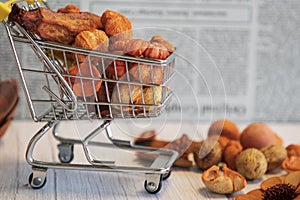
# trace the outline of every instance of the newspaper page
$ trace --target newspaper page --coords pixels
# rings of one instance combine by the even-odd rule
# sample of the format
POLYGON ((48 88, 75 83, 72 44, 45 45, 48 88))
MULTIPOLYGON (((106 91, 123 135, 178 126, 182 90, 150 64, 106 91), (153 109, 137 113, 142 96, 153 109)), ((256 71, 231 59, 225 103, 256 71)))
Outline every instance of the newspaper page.
MULTIPOLYGON (((47 2, 55 10, 68 4, 78 5, 83 11, 89 11, 100 15, 107 9, 118 11, 123 14, 132 21, 134 37, 150 40, 152 35, 161 35, 173 43, 176 47, 176 76, 172 82, 174 93, 174 98, 167 111, 170 119, 181 119, 206 121, 224 117, 241 121, 287 121, 291 122, 300 120, 300 47, 299 43, 300 7, 300 2, 296 0, 277 1, 265 0, 166 0, 162 1, 154 0, 94 0, 74 0, 64 1, 52 0, 47 2)), ((11 77, 18 77, 13 57, 4 30, 1 26, 0 49, 1 80, 11 77)), ((24 98, 20 95, 22 100, 18 114, 18 118, 25 118, 29 116, 24 98)), ((36 87, 39 82, 33 77, 28 87, 36 87)), ((27 49, 21 49, 23 58, 26 59, 27 49)), ((29 64, 34 61, 28 61, 29 64)))

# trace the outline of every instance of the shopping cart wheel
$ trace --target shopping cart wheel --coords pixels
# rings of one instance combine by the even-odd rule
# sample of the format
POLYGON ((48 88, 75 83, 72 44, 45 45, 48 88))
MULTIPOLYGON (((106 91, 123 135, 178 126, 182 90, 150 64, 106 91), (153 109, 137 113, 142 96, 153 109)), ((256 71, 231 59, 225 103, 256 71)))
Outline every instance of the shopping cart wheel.
POLYGON ((72 144, 64 143, 60 143, 62 144, 58 144, 58 148, 59 152, 58 156, 61 163, 69 163, 73 160, 74 156, 74 145, 72 144))
POLYGON ((162 175, 160 175, 160 179, 159 180, 157 184, 157 182, 145 180, 144 185, 144 187, 147 192, 151 194, 155 194, 159 192, 161 190, 162 184, 162 175))
POLYGON ((28 180, 29 182, 29 186, 30 184, 31 188, 35 189, 39 189, 43 187, 46 183, 47 179, 46 178, 46 171, 44 170, 33 170, 33 171, 30 175, 28 180))
POLYGON ((170 177, 172 170, 171 170, 167 173, 162 175, 162 180, 166 180, 170 177))

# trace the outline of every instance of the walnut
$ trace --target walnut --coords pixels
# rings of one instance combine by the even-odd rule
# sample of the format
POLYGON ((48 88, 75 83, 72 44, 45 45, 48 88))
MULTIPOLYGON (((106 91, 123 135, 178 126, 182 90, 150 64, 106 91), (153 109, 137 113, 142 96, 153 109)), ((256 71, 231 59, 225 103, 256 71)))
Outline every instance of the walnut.
POLYGON ((280 167, 282 163, 287 156, 287 154, 286 150, 283 146, 279 145, 270 145, 261 149, 261 151, 264 155, 265 156, 268 163, 268 171, 271 171, 276 169, 280 167))
POLYGON ((262 176, 266 173, 267 169, 267 161, 263 153, 260 151, 254 148, 250 148, 241 152, 239 156, 237 157, 236 164, 237 171, 241 174, 246 178, 251 180, 254 179, 262 178, 262 176))

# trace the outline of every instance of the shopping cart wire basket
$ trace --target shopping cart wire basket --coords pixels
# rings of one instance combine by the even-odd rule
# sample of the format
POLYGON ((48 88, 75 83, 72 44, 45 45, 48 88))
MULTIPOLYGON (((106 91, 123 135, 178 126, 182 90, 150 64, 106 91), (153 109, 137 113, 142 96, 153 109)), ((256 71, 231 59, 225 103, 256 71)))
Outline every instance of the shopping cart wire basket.
MULTIPOLYGON (((37 189, 45 186, 47 169, 69 169, 141 173, 146 175, 144 186, 148 193, 157 193, 161 188, 162 180, 170 176, 171 168, 178 155, 177 151, 157 149, 136 145, 131 141, 126 141, 114 138, 110 126, 113 119, 144 118, 157 117, 164 111, 172 98, 172 92, 170 83, 174 75, 175 52, 171 54, 166 60, 157 60, 100 52, 41 40, 39 37, 27 31, 17 23, 8 21, 4 16, 9 13, 9 7, 13 1, 0 4, 2 22, 6 30, 21 79, 22 85, 32 118, 36 122, 46 122, 44 126, 33 136, 28 145, 26 153, 27 162, 32 166, 32 172, 29 178, 29 183, 32 188, 37 189), (116 165, 114 161, 99 160, 93 156, 90 150, 90 146, 125 149, 136 152, 153 153, 158 154, 150 167, 143 167, 116 165), (89 133, 82 139, 73 139, 60 136, 58 129, 60 123, 67 120, 97 120, 102 121, 99 126, 89 133), (33 159, 33 153, 36 145, 46 133, 52 129, 53 137, 58 140, 59 162, 49 162, 33 159), (30 47, 33 52, 30 56, 34 56, 37 62, 33 65, 24 64, 16 45, 23 45, 26 49, 30 47), (74 151, 74 144, 82 145, 87 164, 73 163, 74 151), (105 131, 110 143, 99 142, 93 140, 97 135, 105 131), (36 76, 40 83, 34 87, 30 87, 31 78, 36 76), (123 75, 119 77, 117 66, 121 63, 125 70, 123 75), (84 64, 79 63, 79 58, 83 56, 86 58, 84 64), (136 66, 134 70, 135 80, 130 71, 132 65, 136 66), (145 81, 143 71, 147 71, 149 75, 145 81), (113 76, 106 75, 109 69, 113 76), (39 85, 42 92, 36 92, 39 85), (157 81, 157 72, 161 78, 157 81), (74 61, 70 64, 70 56, 74 61), (78 73, 72 73, 73 69, 78 73)), ((28 10, 41 6, 47 6, 41 1, 20 1, 17 3, 28 10)))

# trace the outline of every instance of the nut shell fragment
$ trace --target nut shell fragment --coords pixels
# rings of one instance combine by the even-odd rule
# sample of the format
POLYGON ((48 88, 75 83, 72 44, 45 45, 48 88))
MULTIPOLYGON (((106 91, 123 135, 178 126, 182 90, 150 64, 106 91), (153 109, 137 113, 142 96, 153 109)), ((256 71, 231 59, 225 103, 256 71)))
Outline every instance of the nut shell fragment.
POLYGON ((215 165, 211 167, 207 170, 203 172, 202 176, 202 180, 206 187, 213 192, 220 194, 228 194, 242 190, 246 185, 246 181, 244 177, 238 173, 234 171, 227 168, 226 164, 222 166, 223 174, 222 176, 221 174, 218 166, 215 165))

